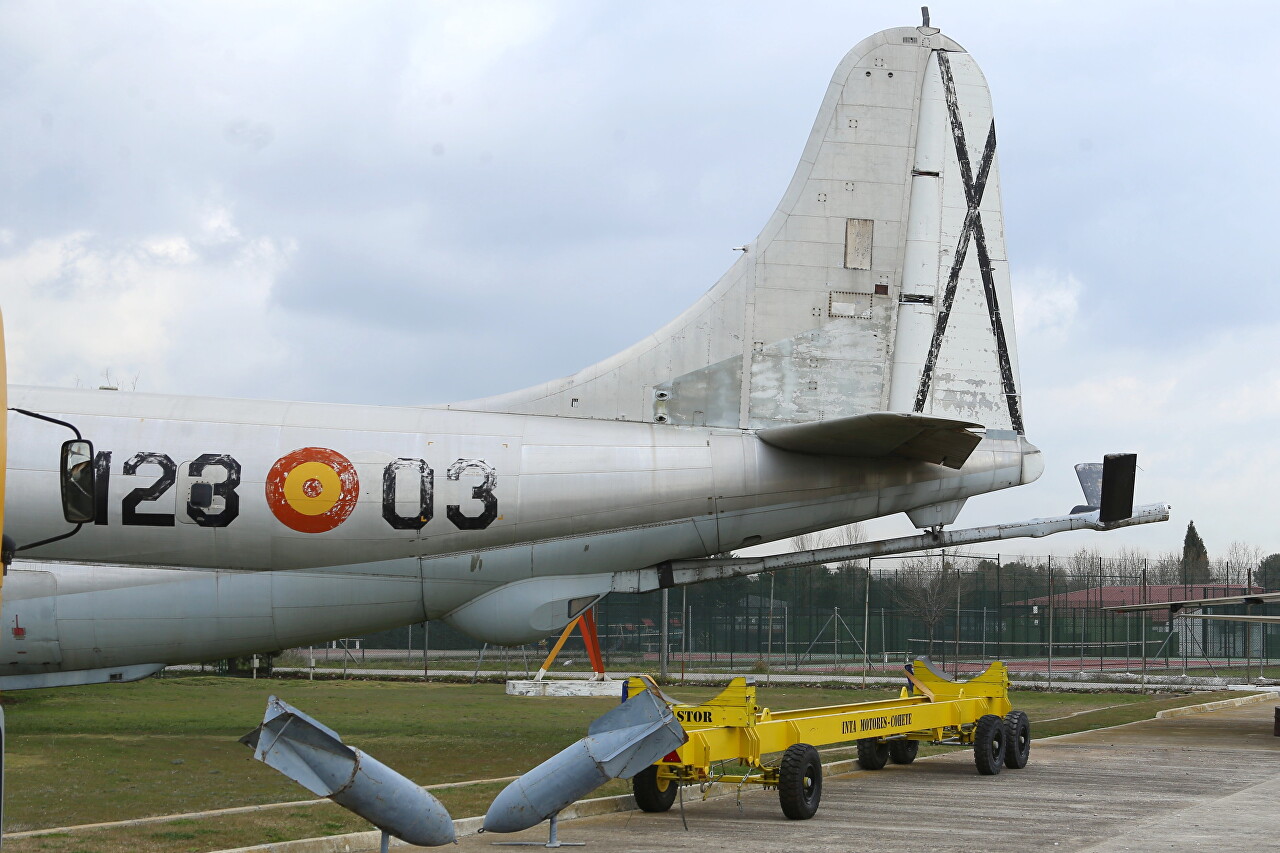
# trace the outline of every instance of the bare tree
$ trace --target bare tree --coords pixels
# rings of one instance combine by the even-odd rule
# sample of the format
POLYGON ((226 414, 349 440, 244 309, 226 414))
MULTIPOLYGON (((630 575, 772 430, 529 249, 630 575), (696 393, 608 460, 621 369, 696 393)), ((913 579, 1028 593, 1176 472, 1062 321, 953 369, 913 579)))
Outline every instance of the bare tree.
POLYGON ((824 530, 800 535, 792 538, 792 542, 796 550, 802 551, 856 544, 860 544, 866 540, 865 531, 860 523, 852 523, 824 530))
POLYGON ((1166 585, 1180 584, 1182 580, 1182 552, 1170 550, 1159 554, 1152 559, 1148 578, 1150 583, 1166 585))
POLYGON ((1081 547, 1071 554, 1066 564, 1069 589, 1086 589, 1095 585, 1100 585, 1099 574, 1100 553, 1097 548, 1081 547))
POLYGON ((1097 548, 1081 547, 1072 553, 1068 561, 1068 574, 1074 577, 1082 577, 1086 579, 1091 579, 1097 576, 1100 553, 1097 548))
POLYGON ((1108 560, 1115 574, 1138 576, 1143 569, 1149 565, 1150 558, 1148 552, 1142 548, 1130 546, 1126 546, 1121 548, 1108 560))
POLYGON ((894 598, 898 605, 927 626, 928 654, 932 656, 937 627, 955 604, 957 596, 965 587, 967 576, 962 576, 950 562, 934 556, 925 556, 904 560, 893 577, 892 586, 894 598))
MULTIPOLYGON (((859 544, 866 540, 865 530, 860 523, 851 523, 837 527, 793 537, 792 544, 797 551, 805 551, 859 544)), ((857 568, 858 560, 843 560, 826 565, 829 572, 843 572, 857 568)))
POLYGON ((827 532, 835 538, 838 544, 860 544, 866 541, 866 533, 861 523, 854 522, 835 528, 827 532))
POLYGON ((1228 548, 1224 564, 1217 574, 1230 583, 1234 574, 1240 584, 1246 584, 1248 580, 1257 570, 1264 557, 1264 552, 1260 547, 1239 541, 1233 541, 1228 548))
MULTIPOLYGON (((861 524, 853 523, 825 531, 826 543, 825 547, 835 547, 860 544, 866 540, 866 534, 861 524)), ((849 559, 836 562, 827 567, 835 573, 852 577, 861 569, 863 561, 858 559, 849 559)))
POLYGON ((796 551, 806 551, 815 550, 824 547, 821 541, 822 532, 814 532, 799 535, 792 538, 791 543, 796 551))

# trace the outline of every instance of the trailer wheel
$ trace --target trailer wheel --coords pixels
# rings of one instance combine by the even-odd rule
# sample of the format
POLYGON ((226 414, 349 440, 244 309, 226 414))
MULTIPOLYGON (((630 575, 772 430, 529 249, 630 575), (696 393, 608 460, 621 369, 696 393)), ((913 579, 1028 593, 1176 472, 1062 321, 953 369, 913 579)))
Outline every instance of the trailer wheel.
POLYGON ((978 720, 974 737, 974 750, 975 762, 979 773, 983 775, 995 775, 999 773, 1005 760, 1007 739, 1004 721, 1001 717, 989 714, 983 716, 978 720))
POLYGON ((795 820, 811 819, 818 809, 822 790, 822 768, 818 751, 812 745, 800 743, 790 746, 784 754, 779 768, 778 789, 781 808, 787 818, 795 820))
POLYGON ((900 739, 889 742, 889 752, 891 760, 896 764, 905 765, 913 763, 917 756, 919 748, 919 741, 900 739))
POLYGON ((1031 746, 1031 730, 1028 716, 1023 711, 1014 711, 1004 716, 1004 722, 1006 741, 1004 760, 1005 766, 1012 769, 1022 769, 1028 763, 1031 746))
POLYGON ((654 765, 643 770, 632 778, 633 795, 637 805, 642 811, 654 813, 668 811, 677 797, 679 784, 674 780, 657 778, 658 767, 654 765))
POLYGON ((890 745, 875 738, 857 740, 858 761, 862 768, 868 770, 880 770, 886 765, 890 756, 890 745))

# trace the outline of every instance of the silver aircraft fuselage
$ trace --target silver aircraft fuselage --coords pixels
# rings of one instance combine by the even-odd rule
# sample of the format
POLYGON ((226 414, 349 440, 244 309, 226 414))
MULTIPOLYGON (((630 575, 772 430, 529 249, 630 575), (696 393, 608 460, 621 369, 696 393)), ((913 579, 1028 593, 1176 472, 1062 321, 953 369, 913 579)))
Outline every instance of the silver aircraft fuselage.
MULTIPOLYGON (((118 392, 13 388, 10 404, 67 420, 96 441, 100 519, 70 539, 44 547, 43 559, 74 559, 90 551, 103 563, 149 564, 150 568, 87 567, 78 583, 89 593, 136 574, 138 584, 120 588, 120 601, 164 592, 173 576, 154 567, 204 568, 263 574, 259 581, 241 580, 273 610, 296 610, 296 625, 268 645, 290 645, 332 637, 335 627, 319 603, 309 608, 305 590, 319 579, 363 589, 385 625, 442 618, 494 642, 523 642, 566 623, 570 604, 609 592, 612 575, 675 560, 706 556, 834 525, 961 499, 1033 480, 1040 470, 1038 451, 1013 433, 988 434, 959 471, 914 460, 837 458, 793 453, 768 446, 749 431, 480 412, 170 397, 118 392), (484 594, 514 586, 499 608, 483 607, 484 594)), ((45 423, 17 418, 10 422, 9 489, 28 498, 9 504, 8 527, 33 540, 63 532, 54 464, 61 430, 45 423)), ((93 644, 75 669, 113 664, 110 644, 93 644)), ((23 599, 21 583, 6 587, 5 613, 23 599)), ((59 618, 68 619, 67 578, 59 578, 59 618)), ((137 618, 180 619, 162 609, 137 618)), ((262 647, 256 633, 246 646, 262 647)))

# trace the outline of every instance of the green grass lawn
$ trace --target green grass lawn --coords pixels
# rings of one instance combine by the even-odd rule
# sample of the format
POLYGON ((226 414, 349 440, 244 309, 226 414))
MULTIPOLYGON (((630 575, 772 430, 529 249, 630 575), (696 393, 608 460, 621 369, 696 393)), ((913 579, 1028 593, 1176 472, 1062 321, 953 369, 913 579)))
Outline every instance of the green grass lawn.
MULTIPOLYGON (((313 798, 309 792, 258 761, 236 740, 260 722, 268 695, 275 694, 341 733, 347 743, 362 749, 423 785, 517 776, 584 735, 589 722, 616 703, 616 699, 521 698, 505 696, 502 685, 360 681, 252 680, 210 677, 148 679, 139 683, 11 693, 4 696, 8 736, 5 829, 10 832, 313 798)), ((8 851, 205 851, 264 842, 369 829, 367 823, 328 803, 248 814, 8 840, 8 851)), ((1222 695, 1158 696, 1018 691, 1011 696, 1014 706, 1029 712, 1037 737, 1151 717, 1159 708, 1210 701, 1222 695)), ((886 698, 894 693, 883 688, 865 691, 785 685, 759 689, 760 704, 779 710, 886 698)), ((482 814, 503 783, 437 791, 454 817, 482 814)), ((675 687, 678 699, 693 703, 712 697, 718 687, 675 687)), ((610 790, 625 791, 624 783, 611 783, 610 790)))

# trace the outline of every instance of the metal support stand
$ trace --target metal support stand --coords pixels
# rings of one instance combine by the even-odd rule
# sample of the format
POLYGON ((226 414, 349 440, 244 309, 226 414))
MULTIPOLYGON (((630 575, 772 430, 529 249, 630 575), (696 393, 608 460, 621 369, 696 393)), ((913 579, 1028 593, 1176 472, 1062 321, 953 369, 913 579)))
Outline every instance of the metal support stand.
POLYGON ((386 830, 382 830, 380 840, 380 853, 389 853, 389 844, 390 838, 389 834, 386 830))
POLYGON ((544 844, 540 842, 528 841, 493 842, 493 846, 523 846, 552 848, 585 846, 585 842, 563 842, 558 839, 558 812, 549 817, 549 840, 544 844))

